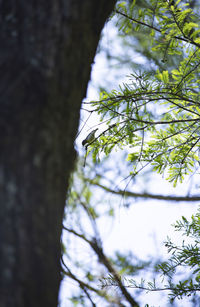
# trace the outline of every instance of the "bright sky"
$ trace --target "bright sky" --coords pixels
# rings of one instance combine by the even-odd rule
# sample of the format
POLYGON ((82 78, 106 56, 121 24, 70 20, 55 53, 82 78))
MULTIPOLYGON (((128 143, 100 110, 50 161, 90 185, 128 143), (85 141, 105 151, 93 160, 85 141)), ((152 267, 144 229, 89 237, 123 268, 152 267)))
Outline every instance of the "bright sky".
MULTIPOLYGON (((123 252, 131 250, 137 256, 142 259, 147 260, 149 255, 156 257, 167 254, 163 243, 168 236, 173 240, 180 240, 180 234, 175 233, 171 225, 182 216, 189 217, 196 212, 198 204, 190 203, 171 203, 162 201, 150 201, 146 202, 141 200, 131 204, 130 209, 126 209, 122 206, 117 205, 116 211, 117 213, 115 220, 111 222, 108 218, 102 218, 99 223, 99 227, 103 240, 105 250, 109 256, 115 250, 120 250, 123 252)), ((96 57, 92 72, 92 81, 89 86, 86 101, 98 99, 98 94, 96 88, 99 84, 103 85, 108 83, 111 88, 115 86, 115 82, 111 68, 107 66, 107 62, 103 54, 99 53, 96 57)), ((155 179, 151 184, 151 193, 162 194, 186 195, 189 188, 189 180, 187 179, 185 183, 179 186, 175 189, 159 175, 155 175, 155 179)), ((111 53, 114 49, 116 53, 124 52, 114 38, 116 35, 116 30, 111 24, 107 24, 104 30, 103 43, 111 53)), ((143 293, 139 300, 144 304, 148 303, 152 306, 156 307, 163 306, 161 307, 169 306, 166 300, 161 297, 159 293, 153 294, 147 294, 143 293)), ((92 115, 77 139, 78 148, 84 138, 97 123, 97 119, 96 115, 92 115)), ((63 302, 61 307, 69 307, 71 303, 66 299, 67 294, 64 281, 61 295, 63 302)), ((127 76, 130 72, 125 69, 120 70, 117 83, 120 83, 121 76, 127 76)), ((188 302, 181 301, 181 306, 189 307, 188 302)), ((82 126, 88 115, 85 113, 81 125, 82 126)), ((143 61, 139 57, 137 61, 143 61)), ((114 66, 112 71, 116 72, 114 66)), ((106 196, 111 199, 111 195, 106 196)), ((67 283, 66 287, 70 287, 67 283)), ((99 307, 105 307, 102 305, 99 307)))

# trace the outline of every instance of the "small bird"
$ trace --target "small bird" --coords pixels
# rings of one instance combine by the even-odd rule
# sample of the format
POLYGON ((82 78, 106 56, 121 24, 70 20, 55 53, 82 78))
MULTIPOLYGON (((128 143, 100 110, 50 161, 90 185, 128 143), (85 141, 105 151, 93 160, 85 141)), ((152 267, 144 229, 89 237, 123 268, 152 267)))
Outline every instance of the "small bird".
POLYGON ((87 137, 82 141, 82 145, 85 146, 83 145, 90 144, 95 138, 95 134, 98 129, 99 128, 95 129, 89 133, 87 137))

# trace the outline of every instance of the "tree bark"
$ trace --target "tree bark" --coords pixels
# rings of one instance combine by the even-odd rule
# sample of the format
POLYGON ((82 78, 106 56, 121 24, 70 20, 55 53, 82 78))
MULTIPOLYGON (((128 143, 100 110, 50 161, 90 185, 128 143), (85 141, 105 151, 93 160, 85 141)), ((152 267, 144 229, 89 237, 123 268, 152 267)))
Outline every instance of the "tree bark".
POLYGON ((60 271, 60 239, 62 228, 62 221, 69 178, 76 156, 73 144, 76 136, 79 119, 79 113, 81 102, 85 95, 92 65, 101 30, 114 5, 115 0, 10 0, 0 0, 0 65, 1 69, 0 80, 0 226, 0 307, 47 306, 56 306, 61 278, 60 271))

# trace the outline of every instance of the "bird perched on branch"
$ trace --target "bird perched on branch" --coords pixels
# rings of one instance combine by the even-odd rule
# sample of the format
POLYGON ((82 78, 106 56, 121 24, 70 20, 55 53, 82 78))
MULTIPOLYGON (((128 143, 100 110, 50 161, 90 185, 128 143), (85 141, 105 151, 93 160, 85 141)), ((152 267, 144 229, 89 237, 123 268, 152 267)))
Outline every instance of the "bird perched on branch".
POLYGON ((98 129, 99 128, 95 129, 89 133, 87 137, 82 141, 82 145, 84 146, 88 144, 89 145, 95 138, 95 134, 98 129))

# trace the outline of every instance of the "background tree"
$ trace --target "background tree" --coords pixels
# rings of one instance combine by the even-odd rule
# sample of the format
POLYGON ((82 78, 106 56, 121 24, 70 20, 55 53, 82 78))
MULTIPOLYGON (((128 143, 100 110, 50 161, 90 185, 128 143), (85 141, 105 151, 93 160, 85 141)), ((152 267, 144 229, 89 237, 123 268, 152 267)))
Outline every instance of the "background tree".
MULTIPOLYGON (((170 291, 176 290, 175 283, 179 278, 176 274, 169 270, 169 274, 171 274, 171 283, 166 290, 160 277, 162 273, 159 267, 163 259, 166 259, 162 266, 166 267, 167 261, 166 257, 162 258, 160 253, 153 257, 149 250, 149 256, 141 259, 133 253, 134 246, 130 246, 130 252, 125 252, 120 248, 121 243, 119 238, 119 243, 108 253, 106 241, 113 226, 118 223, 117 212, 121 206, 128 208, 136 203, 138 199, 170 202, 170 208, 175 203, 179 202, 180 207, 184 201, 192 203, 199 200, 199 196, 187 196, 165 195, 133 192, 135 186, 141 186, 141 182, 144 181, 143 176, 137 176, 134 186, 130 185, 125 191, 117 189, 115 178, 122 177, 124 168, 120 163, 115 161, 119 167, 113 175, 114 181, 110 177, 110 163, 109 159, 98 167, 87 170, 82 168, 82 160, 74 176, 69 195, 64 224, 63 242, 64 246, 63 251, 63 269, 64 277, 62 301, 60 302, 61 306, 80 306, 84 305, 89 306, 132 306, 130 300, 123 295, 122 288, 126 290, 136 302, 140 305, 141 299, 144 295, 141 290, 162 292, 161 296, 167 296, 170 291), (70 287, 70 291, 65 290, 66 283, 70 287), (152 283, 156 279, 156 286, 152 283), (141 284, 141 279, 146 281, 141 284), (115 277, 116 273, 118 277, 117 281, 115 277), (68 247, 66 251, 65 246, 68 247), (172 287, 172 280, 174 284, 172 287)), ((138 235, 128 224, 128 230, 123 240, 129 240, 128 237, 138 235)), ((178 270, 177 273, 182 272, 182 279, 190 277, 190 270, 187 275, 185 268, 184 271, 178 270)), ((147 189, 147 176, 152 184, 153 179, 146 171, 144 185, 147 189)), ((122 222, 118 227, 124 227, 122 222)), ((175 304, 176 299, 173 306, 180 306, 175 304)), ((175 297, 178 297, 178 290, 175 297)), ((175 222, 175 217, 171 219, 175 222)))
POLYGON ((0 39, 1 43, 0 60, 1 69, 0 86, 1 95, 0 130, 1 141, 0 160, 1 203, 0 216, 0 263, 1 267, 0 282, 0 306, 24 306, 56 306, 60 279, 60 238, 62 227, 62 221, 69 176, 73 168, 75 158, 74 143, 79 120, 79 113, 81 102, 85 95, 91 68, 101 30, 107 18, 111 12, 115 1, 94 0, 78 1, 71 0, 57 1, 9 1, 0 1, 0 39))
MULTIPOLYGON (((199 291, 200 291, 199 274, 200 270, 199 263, 200 248, 199 247, 199 209, 196 214, 192 216, 191 221, 188 220, 184 217, 174 225, 175 230, 181 231, 185 238, 179 245, 173 243, 169 237, 165 244, 168 249, 169 254, 171 254, 168 260, 160 263, 156 265, 157 270, 162 273, 162 280, 161 285, 158 281, 158 277, 153 279, 153 281, 147 281, 141 277, 141 282, 139 283, 132 278, 126 279, 125 277, 122 282, 124 287, 128 289, 138 289, 142 291, 155 292, 168 291, 170 305, 173 305, 176 299, 182 299, 185 297, 191 297, 186 304, 188 305, 188 303, 193 306, 198 306, 200 298, 199 291)), ((114 275, 110 275, 109 277, 101 279, 102 287, 103 289, 107 287, 113 286, 117 287, 118 284, 114 275)))
MULTIPOLYGON (((133 42, 144 33, 149 36, 142 46, 141 50, 147 51, 146 60, 151 60, 148 71, 144 70, 146 64, 140 66, 142 70, 130 75, 130 81, 112 92, 106 91, 101 92, 100 101, 85 104, 84 108, 92 106, 89 112, 97 112, 101 115, 102 123, 106 122, 107 126, 90 146, 95 161, 101 159, 104 153, 108 157, 115 147, 125 150, 128 146, 128 161, 127 166, 132 167, 128 176, 129 187, 138 174, 147 167, 151 170, 150 166, 159 172, 165 174, 168 170, 168 178, 176 186, 179 180, 182 181, 189 172, 198 173, 199 163, 199 132, 198 128, 199 116, 199 96, 198 92, 199 66, 199 18, 196 13, 195 2, 179 2, 175 4, 169 1, 152 1, 141 8, 135 3, 128 4, 124 1, 119 3, 116 11, 117 15, 122 20, 117 19, 124 39, 130 34, 133 42)), ((94 176, 95 180, 87 180, 111 192, 125 196, 133 194, 136 198, 138 194, 123 188, 114 189, 103 184, 94 176)), ((114 285, 119 286, 114 277, 114 285)), ((197 194, 194 199, 198 200, 199 196, 197 194)), ((179 288, 179 295, 183 289, 179 288)), ((172 292, 176 289, 171 287, 172 292)), ((170 195, 168 199, 173 199, 170 195)), ((187 196, 182 196, 187 200, 187 196)))

